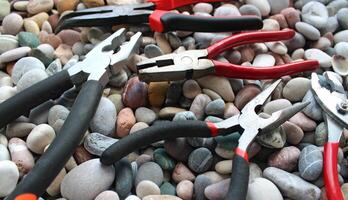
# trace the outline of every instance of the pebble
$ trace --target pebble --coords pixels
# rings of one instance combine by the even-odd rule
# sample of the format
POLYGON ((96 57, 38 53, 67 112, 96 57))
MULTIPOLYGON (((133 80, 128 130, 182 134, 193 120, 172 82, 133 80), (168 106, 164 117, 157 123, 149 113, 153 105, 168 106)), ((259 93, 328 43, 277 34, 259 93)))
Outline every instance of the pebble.
POLYGON ((38 24, 33 20, 29 18, 25 18, 27 19, 24 19, 23 26, 24 24, 24 30, 28 32, 35 33, 33 34, 39 35, 40 33, 40 28, 38 24))
POLYGON ((120 199, 117 193, 113 191, 109 190, 105 191, 99 194, 95 199, 96 200, 118 200, 120 199))
POLYGON ((198 176, 197 177, 194 183, 194 195, 195 199, 199 200, 203 200, 206 199, 204 192, 205 188, 212 184, 212 181, 205 175, 202 174, 198 176))
POLYGON ((315 130, 315 144, 318 146, 325 146, 323 145, 327 142, 328 138, 328 135, 325 123, 323 122, 319 124, 318 125, 315 130))
POLYGON ((283 148, 285 144, 286 140, 286 135, 283 129, 279 127, 268 133, 263 134, 257 137, 257 142, 263 146, 270 148, 283 148))
POLYGON ((54 129, 50 126, 46 124, 41 124, 32 129, 26 140, 27 147, 33 152, 39 154, 43 154, 44 150, 44 148, 52 142, 55 137, 55 133, 54 129))
POLYGON ((177 163, 173 171, 172 176, 173 182, 174 180, 177 184, 178 183, 185 180, 192 181, 194 181, 196 177, 195 176, 190 170, 190 169, 186 167, 183 163, 179 162, 180 163, 177 163))
POLYGON ((271 115, 273 113, 292 106, 292 104, 289 100, 285 99, 278 99, 271 101, 265 104, 264 108, 263 109, 264 112, 271 115))
POLYGON ((124 89, 124 92, 122 96, 124 105, 133 109, 137 109, 136 108, 145 106, 147 104, 148 88, 147 84, 143 82, 140 82, 138 77, 134 77, 130 79, 129 79, 124 89))
POLYGON ((284 42, 284 43, 287 47, 289 52, 291 52, 295 50, 300 48, 304 48, 304 47, 306 43, 305 37, 301 34, 297 32, 296 32, 294 37, 291 39, 284 42))
POLYGON ((321 35, 318 29, 311 25, 307 23, 303 22, 297 22, 295 26, 297 31, 305 36, 307 39, 312 40, 317 40, 319 39, 321 35))
POLYGON ((16 88, 15 88, 8 86, 3 86, 1 87, 0 88, 0 103, 1 103, 15 95, 17 92, 16 88))
POLYGON ((222 17, 237 16, 241 16, 241 15, 237 7, 232 4, 224 4, 224 5, 219 7, 215 9, 214 16, 215 17, 222 17))
POLYGON ((114 164, 115 168, 116 175, 115 176, 115 190, 120 197, 123 198, 127 197, 131 191, 133 186, 133 175, 131 163, 129 162, 127 158, 124 158, 114 164))
POLYGON ((133 109, 127 108, 123 108, 118 114, 118 116, 116 124, 117 136, 120 137, 124 137, 128 135, 132 126, 136 123, 136 119, 132 110, 133 109))
POLYGON ((69 30, 69 29, 67 30, 63 30, 56 35, 61 39, 63 44, 66 44, 70 46, 73 46, 75 43, 80 42, 81 34, 78 32, 73 30, 69 30))
POLYGON ((300 112, 296 114, 291 118, 290 117, 289 121, 295 124, 301 128, 304 132, 307 132, 314 131, 316 127, 316 122, 307 117, 306 115, 301 112, 300 112))
POLYGON ((302 150, 300 155, 299 158, 299 162, 298 166, 301 177, 305 179, 305 180, 312 181, 316 180, 321 175, 323 168, 323 155, 321 150, 317 147, 313 145, 308 145, 302 150))
POLYGON ((337 13, 337 17, 338 21, 342 28, 343 27, 344 29, 348 29, 348 23, 347 19, 348 15, 348 8, 344 8, 340 9, 337 13))
POLYGON ((19 137, 25 137, 29 135, 29 134, 36 125, 31 123, 23 122, 14 122, 9 124, 8 123, 6 130, 6 137, 10 139, 10 138, 19 137))
POLYGON ((111 101, 114 105, 116 109, 116 112, 118 112, 124 108, 124 106, 122 100, 122 95, 120 94, 113 94, 107 97, 109 98, 107 99, 111 100, 111 101))
POLYGON ((10 6, 10 5, 9 1, 3 0, 1 1, 0 2, 0 18, 3 18, 9 14, 11 9, 10 6))
POLYGON ((18 84, 19 80, 21 79, 23 75, 30 71, 30 70, 37 69, 45 70, 45 67, 41 61, 36 58, 32 57, 24 57, 26 58, 21 58, 21 59, 17 61, 13 68, 11 76, 12 79, 15 84, 18 84))
POLYGON ((268 1, 266 0, 246 0, 246 3, 252 5, 256 6, 260 11, 262 16, 265 17, 269 15, 271 11, 271 7, 268 1))
POLYGON ((24 141, 19 138, 13 138, 9 140, 8 147, 10 152, 11 158, 11 159, 17 166, 21 177, 26 174, 33 168, 34 164, 34 158, 33 156, 27 147, 25 141, 24 141))
POLYGON ((311 118, 312 119, 317 121, 321 121, 323 118, 322 110, 314 98, 314 96, 311 90, 308 90, 302 101, 303 102, 310 102, 309 105, 308 105, 302 110, 304 114, 311 118))
POLYGON ((165 107, 161 109, 158 114, 159 118, 165 118, 163 119, 173 118, 177 113, 181 112, 186 111, 185 109, 174 107, 165 107))
POLYGON ((314 59, 319 61, 319 63, 320 67, 324 68, 328 68, 332 66, 332 62, 331 64, 332 59, 329 55, 322 51, 318 49, 307 49, 305 52, 305 58, 309 60, 310 59, 314 59))
POLYGON ((12 13, 3 18, 3 22, 2 20, 3 32, 5 34, 15 35, 18 33, 19 33, 23 26, 23 17, 16 13, 12 13))
POLYGON ((225 103, 222 99, 219 99, 212 101, 206 105, 208 106, 205 107, 205 111, 206 115, 221 116, 224 114, 225 107, 225 103))
POLYGON ((160 48, 161 47, 157 47, 159 46, 152 44, 148 44, 150 45, 146 45, 144 49, 144 53, 147 58, 152 58, 160 56, 164 54, 160 48))
POLYGON ((31 49, 30 47, 20 47, 18 48, 12 49, 5 52, 0 55, 0 61, 1 63, 5 63, 17 60, 21 58, 27 56, 31 49))
POLYGON ((173 119, 173 121, 180 121, 193 120, 197 120, 197 119, 194 113, 190 111, 183 111, 185 112, 180 112, 176 114, 175 115, 173 119))
POLYGON ((172 49, 165 35, 165 34, 157 32, 155 32, 154 35, 154 39, 155 39, 158 46, 163 53, 166 54, 172 53, 172 49))
POLYGON ((118 140, 104 135, 99 133, 91 133, 87 135, 84 140, 84 146, 87 151, 93 155, 100 156, 101 156, 102 152, 106 149, 113 144, 118 141, 118 140))
POLYGON ((27 11, 31 14, 36 14, 42 12, 48 12, 52 9, 54 5, 54 1, 52 0, 31 0, 27 5, 27 11))
POLYGON ((219 174, 230 174, 232 171, 232 160, 225 160, 221 161, 217 163, 216 162, 215 169, 219 174))
POLYGON ((39 39, 41 43, 45 43, 49 44, 55 49, 59 47, 62 43, 62 40, 57 36, 53 34, 49 34, 45 32, 41 31, 39 35, 39 39))
POLYGON ((2 177, 0 181, 0 196, 1 198, 5 197, 11 193, 15 188, 18 180, 19 180, 19 172, 17 167, 15 163, 11 161, 5 160, 1 161, 0 162, 0 176, 2 177))
POLYGON ((246 199, 251 200, 283 200, 283 198, 279 190, 276 186, 275 184, 268 180, 260 177, 261 178, 257 178, 249 185, 246 199))
POLYGON ((135 132, 146 128, 150 126, 149 125, 143 122, 139 122, 135 124, 134 124, 130 131, 130 135, 131 134, 135 132))
POLYGON ((277 14, 279 13, 284 9, 288 7, 289 7, 290 2, 288 1, 290 0, 268 0, 269 3, 271 7, 271 13, 273 14, 277 14))
POLYGON ((267 31, 278 31, 280 30, 280 26, 278 21, 274 19, 267 19, 263 20, 263 26, 262 30, 267 31))
POLYGON ((154 182, 146 180, 144 180, 137 184, 136 191, 136 193, 138 197, 143 198, 149 195, 159 195, 160 193, 160 188, 154 182))
POLYGON ((215 92, 221 96, 225 101, 229 102, 233 102, 235 98, 231 85, 227 78, 223 77, 213 76, 206 76, 197 80, 200 86, 203 88, 209 89, 215 92))
POLYGON ((191 181, 187 180, 182 180, 184 181, 179 182, 176 187, 176 192, 178 196, 179 197, 185 200, 187 200, 192 199, 193 195, 193 188, 194 184, 191 181))
POLYGON ((198 94, 200 95, 197 95, 191 105, 190 110, 190 111, 194 113, 197 119, 202 120, 204 116, 205 107, 211 102, 211 100, 208 95, 202 94, 198 94))
POLYGON ((286 46, 283 42, 278 41, 276 42, 269 42, 265 43, 268 48, 273 52, 277 54, 284 55, 288 52, 288 50, 286 46))
POLYGON ((261 17, 261 13, 259 9, 255 6, 250 4, 244 4, 246 5, 241 5, 243 6, 239 7, 239 10, 241 14, 242 15, 255 15, 259 17, 261 17))
POLYGON ((348 42, 340 42, 336 44, 334 48, 335 48, 336 55, 343 56, 341 57, 348 58, 348 42))
POLYGON ((88 199, 94 199, 99 194, 104 191, 108 189, 112 184, 114 180, 115 176, 115 170, 113 166, 105 166, 100 163, 99 159, 93 159, 85 162, 72 169, 64 178, 61 184, 61 193, 64 198, 69 199, 83 200, 88 199), (88 174, 88 176, 85 175, 88 174))
POLYGON ((288 197, 292 199, 307 200, 315 200, 319 199, 320 195, 320 189, 316 186, 312 184, 305 181, 299 177, 295 175, 274 167, 267 167, 263 172, 263 176, 274 183, 285 197, 288 197))
POLYGON ((149 84, 148 91, 148 97, 150 105, 154 107, 160 107, 164 104, 166 96, 167 91, 169 86, 168 82, 152 82, 149 84))
POLYGON ((197 81, 191 79, 184 82, 186 83, 183 84, 183 88, 182 90, 183 94, 186 98, 193 99, 198 95, 202 93, 202 91, 198 83, 197 82, 197 81))
POLYGON ((327 8, 321 3, 316 1, 313 1, 309 2, 302 7, 302 14, 301 14, 303 22, 309 23, 310 24, 317 28, 323 28, 327 24, 328 18, 329 17, 327 8))
POLYGON ((275 64, 275 59, 272 55, 266 54, 258 54, 255 58, 253 62, 253 66, 262 67, 267 67, 274 66, 275 64))
POLYGON ((290 172, 294 171, 297 167, 298 161, 298 159, 300 155, 300 150, 297 148, 293 146, 288 146, 290 147, 285 147, 279 151, 276 152, 270 155, 268 159, 268 165, 272 167, 274 167, 290 172))
POLYGON ((124 200, 142 200, 140 198, 134 195, 131 195, 129 196, 124 200))
POLYGON ((334 39, 335 43, 344 42, 348 42, 348 30, 342 30, 344 31, 340 31, 336 33, 335 32, 334 39))
MULTIPOLYGON (((170 197, 175 198, 176 193, 176 189, 172 184, 168 182, 165 182, 161 185, 160 190, 161 196, 172 196, 170 197)), ((159 195, 158 197, 160 197, 159 195)), ((178 198, 177 196, 176 198, 178 198)))
POLYGON ((284 86, 283 91, 283 97, 293 102, 295 102, 302 101, 302 100, 307 92, 310 89, 311 85, 311 80, 306 78, 300 77, 292 79, 284 86))
POLYGON ((18 39, 16 37, 9 35, 0 35, 0 53, 2 54, 10 50, 14 49, 18 47, 18 39))
POLYGON ((54 53, 54 55, 55 57, 60 59, 63 65, 67 64, 69 60, 73 57, 73 53, 71 47, 68 45, 64 44, 60 44, 56 49, 54 53))
POLYGON ((47 78, 48 78, 48 76, 46 72, 44 70, 40 69, 33 69, 24 74, 18 82, 17 85, 17 90, 18 92, 22 91, 27 88, 47 78))
POLYGON ((7 147, 8 143, 8 141, 5 135, 4 136, 2 132, 0 135, 0 144, 1 144, 7 147))
POLYGON ((287 121, 283 125, 282 123, 282 128, 286 135, 286 139, 287 143, 294 145, 296 145, 300 143, 304 136, 304 133, 302 129, 298 126, 293 123, 287 121))
POLYGON ((59 120, 65 121, 68 116, 70 112, 67 108, 61 105, 56 105, 52 107, 51 107, 48 114, 48 124, 52 126, 59 120))
POLYGON ((0 161, 6 160, 10 160, 11 158, 10 159, 10 154, 7 148, 8 147, 3 144, 0 144, 0 161))
POLYGON ((79 2, 79 0, 63 1, 65 0, 59 0, 55 2, 59 13, 63 13, 64 11, 71 10, 75 10, 76 7, 79 2))
POLYGON ((230 182, 230 178, 223 180, 217 183, 212 184, 206 187, 204 191, 205 197, 209 199, 210 200, 223 200, 227 193, 229 188, 230 182))
POLYGON ((238 110, 242 110, 243 107, 251 100, 258 95, 261 91, 261 90, 258 86, 253 84, 248 84, 250 85, 247 85, 238 92, 235 99, 234 103, 238 110))
POLYGON ((99 133, 107 136, 109 135, 113 135, 115 131, 115 126, 117 114, 116 109, 114 105, 108 98, 102 97, 100 101, 96 111, 90 123, 91 131, 99 133))
POLYGON ((193 150, 192 146, 189 144, 185 138, 176 138, 178 139, 170 140, 166 140, 164 144, 164 147, 166 151, 170 156, 179 161, 187 161, 188 158, 190 154, 193 150))
POLYGON ((207 3, 197 3, 197 4, 193 6, 193 12, 197 12, 210 13, 213 11, 213 6, 211 4, 207 3))
POLYGON ((151 124, 155 121, 157 117, 155 112, 152 110, 148 108, 144 107, 139 107, 141 108, 137 108, 135 112, 135 117, 137 122, 145 122, 145 123, 150 125, 151 124))
POLYGON ((158 186, 160 186, 162 184, 163 180, 163 171, 159 165, 157 163, 153 162, 148 162, 143 164, 139 167, 139 168, 135 178, 135 185, 137 186, 141 181, 148 180, 153 182, 158 186))
POLYGON ((190 155, 188 159, 188 165, 190 168, 192 170, 197 173, 202 173, 206 171, 211 167, 213 160, 213 156, 209 149, 202 147, 193 151, 190 155))
POLYGON ((166 153, 165 149, 161 148, 157 148, 153 153, 153 158, 156 163, 160 165, 160 167, 164 170, 170 170, 170 171, 174 169, 175 165, 175 161, 166 153))

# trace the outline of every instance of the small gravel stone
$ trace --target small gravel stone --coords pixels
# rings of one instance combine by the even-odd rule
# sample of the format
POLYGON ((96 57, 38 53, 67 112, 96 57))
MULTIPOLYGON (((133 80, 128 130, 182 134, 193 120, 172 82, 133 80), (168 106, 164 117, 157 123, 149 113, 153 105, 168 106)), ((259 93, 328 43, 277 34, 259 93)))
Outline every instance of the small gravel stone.
POLYGON ((220 17, 237 16, 241 16, 241 15, 237 7, 232 4, 223 4, 225 5, 221 6, 216 9, 215 8, 214 16, 216 17, 220 17))
POLYGON ((160 186, 162 184, 163 180, 163 172, 161 168, 157 163, 153 162, 148 162, 146 163, 145 163, 139 167, 135 180, 135 185, 137 186, 141 181, 148 180, 153 182, 158 186, 160 186))
POLYGON ((199 200, 203 200, 206 199, 205 194, 204 196, 204 191, 208 186, 212 184, 212 181, 206 176, 202 174, 196 177, 194 184, 194 193, 195 199, 199 200))
POLYGON ((297 148, 293 146, 288 146, 290 147, 285 147, 279 151, 276 152, 269 156, 268 161, 268 165, 272 167, 276 167, 284 170, 290 172, 294 171, 297 167, 298 157, 299 159, 300 154, 300 150, 297 148))
POLYGON ((15 188, 18 180, 19 180, 19 174, 18 169, 15 163, 11 161, 5 160, 4 161, 0 161, 0 176, 2 177, 0 181, 0 196, 1 198, 5 197, 11 193, 15 188))
POLYGON ((195 176, 190 170, 190 169, 186 167, 183 163, 178 163, 174 169, 172 175, 172 179, 177 183, 181 182, 182 181, 187 180, 191 181, 195 180, 196 177, 195 176))
POLYGON ((118 141, 118 140, 104 135, 99 133, 91 133, 87 135, 84 140, 84 146, 87 151, 93 155, 101 156, 101 155, 105 149, 106 149, 113 144, 118 141))
POLYGON ((152 44, 148 44, 150 45, 145 46, 144 51, 146 57, 148 58, 152 58, 163 55, 164 54, 160 48, 156 45, 152 44))
POLYGON ((197 120, 197 119, 194 113, 190 111, 183 111, 185 112, 180 112, 176 114, 175 115, 173 119, 173 121, 180 121, 193 120, 197 120))
POLYGON ((90 123, 91 131, 99 133, 105 135, 112 135, 115 131, 116 113, 116 109, 113 103, 108 99, 104 97, 102 97, 100 101, 96 111, 90 123))
POLYGON ((135 117, 137 122, 145 122, 147 124, 151 124, 155 121, 157 117, 155 112, 152 110, 145 107, 139 107, 141 108, 137 108, 135 112, 135 117))
POLYGON ((176 187, 176 192, 178 196, 179 197, 186 200, 187 199, 192 199, 193 195, 193 184, 192 182, 187 180, 182 180, 184 181, 179 182, 176 187))
POLYGON ((198 95, 202 93, 201 89, 198 83, 194 80, 191 79, 186 81, 185 82, 183 85, 183 94, 186 98, 193 99, 198 95))
POLYGON ((309 145, 304 148, 301 152, 299 159, 299 170, 301 177, 307 180, 311 181, 315 180, 321 175, 323 167, 323 158, 322 151, 317 147, 313 145, 309 145))
POLYGON ((148 91, 148 87, 146 83, 142 82, 140 82, 138 77, 134 77, 130 79, 129 79, 124 89, 124 92, 122 96, 124 105, 133 109, 135 109, 139 107, 145 106, 147 102, 148 91))
POLYGON ((216 100, 215 100, 207 104, 207 106, 205 108, 205 113, 208 115, 218 116, 222 116, 224 113, 225 107, 225 103, 222 99, 218 99, 216 100))
POLYGON ((191 105, 190 110, 190 111, 194 113, 197 118, 198 119, 202 120, 204 116, 205 107, 211 102, 210 97, 204 94, 200 94, 198 95, 197 95, 191 105))
POLYGON ((29 134, 36 125, 32 123, 22 122, 15 122, 8 124, 6 130, 6 137, 10 139, 16 137, 25 137, 29 135, 29 134))
POLYGON ((205 148, 202 147, 195 150, 191 153, 188 159, 188 165, 190 168, 192 170, 198 173, 201 173, 206 171, 211 167, 213 160, 213 156, 209 149, 205 148))
POLYGON ((255 0, 247 0, 246 3, 249 4, 256 6, 260 11, 263 17, 268 16, 270 14, 271 10, 271 8, 269 2, 266 0, 259 0, 261 1, 255 0))
POLYGON ((303 102, 309 102, 309 105, 308 105, 302 110, 304 114, 311 118, 312 119, 317 121, 321 121, 323 118, 322 110, 314 98, 313 92, 310 90, 308 90, 302 101, 303 102))
POLYGON ((311 59, 318 60, 320 65, 320 67, 324 68, 328 68, 332 66, 331 60, 333 59, 329 56, 329 55, 322 51, 318 49, 307 49, 305 52, 305 58, 307 59, 311 59))
POLYGON ((292 79, 284 86, 283 92, 283 96, 287 99, 293 102, 301 101, 311 86, 310 84, 310 80, 306 78, 300 77, 292 79))
POLYGON ((320 37, 320 33, 318 29, 317 29, 313 26, 307 23, 303 22, 297 22, 295 26, 297 31, 304 35, 307 39, 312 40, 318 40, 320 37))
POLYGON ((290 117, 289 121, 295 124, 300 127, 303 131, 307 132, 312 131, 314 131, 316 127, 316 122, 307 117, 306 115, 301 112, 300 112, 296 114, 291 118, 290 117))
POLYGON ((151 195, 159 195, 160 193, 160 188, 154 182, 146 180, 143 180, 145 181, 141 181, 138 185, 137 183, 136 192, 136 193, 138 197, 143 198, 146 196, 151 195))
POLYGON ((318 146, 324 146, 324 145, 327 141, 328 135, 325 123, 324 122, 320 123, 316 128, 315 133, 315 144, 318 146))
POLYGON ((41 124, 37 126, 31 131, 26 140, 26 143, 29 149, 33 152, 39 154, 43 154, 44 150, 44 148, 52 142, 55 137, 55 133, 54 129, 50 126, 46 124, 41 124))
MULTIPOLYGON (((176 192, 176 188, 170 183, 168 182, 164 182, 161 186, 160 188, 161 196, 167 196, 171 195, 171 197, 175 198, 176 192)), ((179 198, 176 197, 178 200, 179 198)))

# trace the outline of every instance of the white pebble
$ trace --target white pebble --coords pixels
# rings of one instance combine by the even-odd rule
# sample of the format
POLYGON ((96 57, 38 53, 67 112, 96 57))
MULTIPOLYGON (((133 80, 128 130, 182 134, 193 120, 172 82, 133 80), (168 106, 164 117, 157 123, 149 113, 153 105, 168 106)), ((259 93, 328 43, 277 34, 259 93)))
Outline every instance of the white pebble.
POLYGON ((17 88, 18 92, 22 91, 31 86, 47 78, 48 78, 48 76, 46 72, 44 70, 40 69, 33 69, 23 75, 21 79, 18 81, 17 88))
POLYGON ((320 67, 325 68, 329 68, 333 65, 331 63, 332 59, 329 55, 322 51, 318 49, 314 49, 315 48, 311 49, 307 49, 305 52, 305 57, 307 60, 311 59, 318 60, 320 65, 320 67))
POLYGON ((6 160, 10 160, 10 154, 6 146, 2 144, 0 144, 0 161, 6 160))
POLYGON ((4 197, 8 195, 15 189, 17 182, 19 178, 19 172, 17 167, 15 163, 11 161, 3 160, 5 161, 0 161, 0 197, 4 197))
POLYGON ((267 67, 274 66, 275 64, 275 59, 272 55, 266 54, 258 54, 255 58, 253 62, 253 66, 262 67, 267 67))
POLYGON ((4 87, 0 87, 0 103, 1 103, 13 96, 17 93, 17 92, 16 88, 15 88, 8 86, 2 86, 4 87))
POLYGON ((33 129, 28 136, 26 142, 29 149, 34 152, 38 154, 42 154, 44 152, 44 148, 52 142, 55 137, 55 133, 54 129, 50 126, 46 124, 40 124, 33 129))

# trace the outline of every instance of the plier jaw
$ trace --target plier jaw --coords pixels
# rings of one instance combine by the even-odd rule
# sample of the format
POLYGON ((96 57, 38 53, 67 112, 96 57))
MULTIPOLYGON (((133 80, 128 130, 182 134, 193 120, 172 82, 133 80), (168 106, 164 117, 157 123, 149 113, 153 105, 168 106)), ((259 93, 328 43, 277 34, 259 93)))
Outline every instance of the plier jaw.
POLYGON ((200 59, 207 57, 208 53, 206 50, 192 50, 181 53, 165 55, 150 59, 137 64, 139 78, 144 82, 161 81, 170 81, 188 79, 196 79, 205 76, 209 74, 214 74, 214 63, 209 59, 200 59))

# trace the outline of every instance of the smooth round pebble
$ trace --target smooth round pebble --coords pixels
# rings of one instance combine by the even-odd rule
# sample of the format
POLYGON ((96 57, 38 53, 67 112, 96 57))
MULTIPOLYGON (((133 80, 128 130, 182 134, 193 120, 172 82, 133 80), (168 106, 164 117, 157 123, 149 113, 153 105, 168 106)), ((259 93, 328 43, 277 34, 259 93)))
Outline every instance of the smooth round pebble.
POLYGON ((33 69, 24 74, 18 82, 17 84, 17 88, 18 92, 20 92, 29 87, 47 78, 48 78, 48 76, 46 72, 41 69, 33 69))
POLYGON ((263 109, 264 112, 271 115, 271 114, 275 112, 289 107, 293 105, 292 104, 289 100, 285 99, 278 99, 271 101, 265 104, 265 105, 263 109))
POLYGON ((253 66, 260 67, 270 67, 275 65, 275 59, 272 55, 266 54, 260 54, 256 56, 253 62, 253 66))
POLYGON ((54 129, 50 126, 46 124, 41 124, 37 126, 31 131, 26 140, 26 143, 29 149, 35 153, 40 154, 41 154, 44 152, 44 148, 52 142, 55 137, 55 133, 54 129))
POLYGON ((2 144, 0 144, 0 161, 6 160, 10 160, 11 158, 10 159, 10 154, 7 148, 8 147, 2 144))
POLYGON ((347 21, 348 15, 348 8, 344 8, 340 9, 337 13, 337 18, 339 23, 344 29, 348 29, 348 19, 347 21))
POLYGON ((321 174, 323 169, 323 155, 321 150, 317 147, 313 145, 308 145, 302 150, 299 158, 299 162, 298 166, 301 177, 305 179, 305 180, 312 181, 316 180, 321 174))
POLYGON ((186 81, 185 82, 183 85, 183 94, 186 98, 193 99, 198 95, 202 93, 201 89, 198 83, 197 82, 197 81, 191 79, 186 81))
POLYGON ((213 6, 211 4, 207 3, 198 3, 194 5, 193 8, 193 12, 197 12, 210 13, 213 11, 213 6))
POLYGON ((182 180, 184 181, 179 182, 176 187, 176 192, 178 196, 179 197, 185 200, 192 199, 193 195, 193 183, 191 181, 187 180, 182 180))
POLYGON ((309 60, 310 59, 318 60, 320 65, 320 67, 324 68, 328 68, 332 66, 332 62, 331 64, 332 59, 329 55, 322 51, 318 49, 307 49, 305 52, 305 58, 309 60))
POLYGON ((224 113, 225 107, 225 103, 222 99, 218 99, 216 100, 215 100, 207 104, 207 106, 205 108, 205 113, 208 115, 218 116, 222 116, 224 113))
POLYGON ((15 35, 20 32, 21 28, 22 30, 23 22, 23 17, 16 13, 12 13, 4 17, 4 18, 2 22, 3 32, 5 34, 15 35))
POLYGON ((5 160, 4 161, 0 161, 0 178, 1 176, 0 183, 0 196, 1 198, 5 197, 11 193, 15 188, 19 179, 19 172, 17 167, 15 163, 11 161, 5 160))
POLYGON ((268 157, 268 165, 272 167, 276 167, 283 170, 291 172, 297 168, 298 160, 298 159, 300 155, 300 150, 297 148, 293 146, 288 146, 290 147, 285 147, 279 151, 276 152, 272 154, 268 157))
POLYGON ((159 165, 157 163, 153 162, 148 162, 143 164, 139 167, 139 168, 135 178, 135 184, 136 186, 142 181, 146 180, 151 181, 158 185, 159 186, 162 184, 163 180, 163 171, 159 165))
POLYGON ((155 121, 157 117, 155 112, 152 110, 148 108, 144 107, 139 107, 141 108, 137 108, 135 112, 135 117, 137 122, 143 122, 147 124, 151 124, 155 121))
POLYGON ((293 102, 301 101, 307 92, 310 88, 311 87, 311 83, 309 79, 301 77, 296 78, 292 79, 284 86, 283 90, 283 93, 282 93, 284 97, 285 98, 293 102))
POLYGON ((312 40, 317 40, 319 39, 321 35, 318 29, 311 25, 307 23, 303 22, 297 22, 295 26, 297 31, 306 37, 307 39, 312 40))
POLYGON ((107 148, 119 140, 104 135, 99 133, 91 133, 87 135, 84 140, 84 146, 87 151, 93 155, 101 156, 101 155, 107 148))
POLYGON ((34 57, 26 57, 17 61, 13 68, 11 76, 14 83, 17 84, 24 74, 30 71, 30 70, 37 69, 45 70, 45 67, 43 63, 38 59, 34 57))
POLYGON ((90 123, 90 127, 93 132, 96 132, 105 135, 110 135, 114 134, 115 130, 116 116, 116 109, 113 103, 108 98, 102 97, 100 101, 96 111, 90 123))
POLYGON ((249 200, 283 200, 283 197, 276 185, 267 179, 263 178, 259 177, 261 178, 257 178, 249 185, 246 199, 249 200))
POLYGON ((246 3, 252 5, 256 6, 260 11, 263 17, 267 16, 269 15, 271 11, 271 7, 268 1, 266 0, 246 0, 246 3))
POLYGON ((160 193, 160 188, 154 182, 146 180, 144 180, 138 183, 136 187, 136 193, 138 197, 143 198, 146 196, 151 195, 159 195, 160 193))
POLYGON ((109 190, 108 190, 106 191, 105 191, 99 194, 94 200, 119 200, 119 197, 117 193, 113 191, 109 190))
POLYGON ((206 171, 211 167, 213 160, 213 156, 210 150, 206 148, 202 147, 193 151, 190 155, 188 159, 188 165, 190 168, 192 170, 198 173, 201 173, 206 171))
POLYGON ((309 2, 302 7, 302 15, 301 13, 302 19, 303 21, 312 25, 317 28, 322 28, 326 26, 328 20, 329 14, 328 16, 328 11, 324 4, 321 3, 316 1, 313 1, 309 2))

